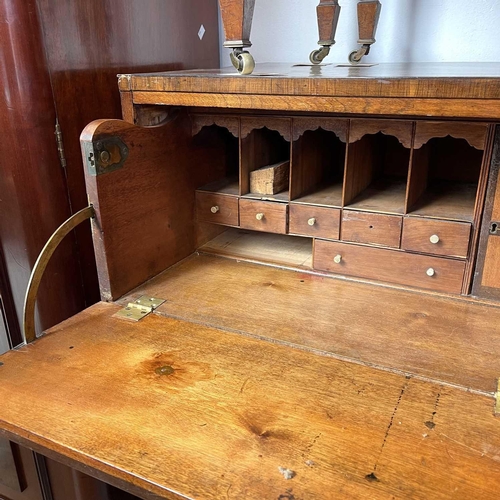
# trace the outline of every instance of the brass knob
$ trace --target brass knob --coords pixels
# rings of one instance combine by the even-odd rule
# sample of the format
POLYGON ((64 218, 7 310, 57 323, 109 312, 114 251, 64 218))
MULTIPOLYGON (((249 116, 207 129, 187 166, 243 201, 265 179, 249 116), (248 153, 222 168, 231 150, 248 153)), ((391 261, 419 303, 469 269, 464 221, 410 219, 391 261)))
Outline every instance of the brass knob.
POLYGON ((316 218, 313 217, 313 218, 308 219, 308 225, 310 226, 314 226, 316 223, 316 218))
POLYGON ((263 220, 264 216, 264 213, 257 213, 256 215, 256 219, 259 221, 263 220))
POLYGON ((428 268, 430 269, 427 269, 426 273, 429 277, 433 277, 435 274, 435 270, 432 268, 428 268))
POLYGON ((435 244, 439 243, 440 239, 439 236, 434 234, 435 235, 430 236, 430 242, 434 244, 435 244))
POLYGON ((211 208, 211 212, 214 214, 218 213, 220 210, 219 206, 212 206, 211 208))
POLYGON ((341 263, 342 259, 342 256, 340 255, 336 255, 333 260, 337 264, 341 263))

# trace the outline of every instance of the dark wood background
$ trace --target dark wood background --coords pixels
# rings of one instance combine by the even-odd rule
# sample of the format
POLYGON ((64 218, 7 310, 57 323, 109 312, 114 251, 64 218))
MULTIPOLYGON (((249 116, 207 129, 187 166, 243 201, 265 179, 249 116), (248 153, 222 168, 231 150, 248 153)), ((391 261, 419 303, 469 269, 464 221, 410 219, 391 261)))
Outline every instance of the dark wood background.
MULTIPOLYGON (((24 296, 30 272, 41 249, 54 230, 69 216, 87 205, 79 143, 80 132, 90 121, 100 118, 121 118, 121 113, 116 74, 121 73, 219 67, 217 0, 0 0, 0 82, 0 299, 13 346, 21 342, 19 325, 21 320, 24 296), (65 169, 60 164, 54 133, 57 119, 61 125, 67 164, 65 169), (197 34, 202 23, 207 31, 201 41, 197 34)), ((89 227, 85 224, 63 243, 54 256, 42 283, 38 303, 38 331, 45 329, 76 313, 99 299, 95 264, 89 227)), ((42 461, 27 450, 14 448, 19 474, 27 484, 23 493, 3 487, 0 473, 0 496, 12 500, 49 499, 38 477, 52 478, 52 496, 56 500, 119 498, 121 494, 56 462, 42 461)))

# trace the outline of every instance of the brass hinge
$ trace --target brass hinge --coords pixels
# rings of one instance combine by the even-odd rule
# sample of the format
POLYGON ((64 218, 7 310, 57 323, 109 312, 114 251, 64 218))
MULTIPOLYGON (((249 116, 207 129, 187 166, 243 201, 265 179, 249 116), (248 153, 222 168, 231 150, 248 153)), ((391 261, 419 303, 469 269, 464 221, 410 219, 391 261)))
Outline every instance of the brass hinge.
POLYGON ((165 300, 148 296, 149 295, 143 295, 134 302, 128 303, 127 305, 112 316, 133 321, 138 321, 149 315, 157 308, 165 302, 165 300))
POLYGON ((66 168, 67 162, 66 162, 64 146, 62 137, 62 133, 60 125, 58 121, 56 119, 55 133, 58 152, 59 157, 62 168, 66 168))

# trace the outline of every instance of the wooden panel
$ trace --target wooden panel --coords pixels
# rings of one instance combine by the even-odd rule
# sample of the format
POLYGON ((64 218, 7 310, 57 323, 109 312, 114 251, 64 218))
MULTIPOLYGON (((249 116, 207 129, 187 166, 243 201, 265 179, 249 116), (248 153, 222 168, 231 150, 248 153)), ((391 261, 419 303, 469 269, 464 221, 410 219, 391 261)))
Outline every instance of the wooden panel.
POLYGON ((482 273, 481 286, 488 287, 496 289, 500 288, 500 236, 491 236, 488 240, 484 262, 484 267, 482 273))
POLYGON ((182 113, 177 119, 160 127, 142 128, 117 120, 105 120, 94 122, 87 127, 82 134, 82 144, 88 141, 118 136, 129 147, 129 155, 123 167, 113 172, 94 177, 86 170, 86 178, 89 200, 95 206, 97 217, 93 224, 93 233, 102 297, 106 300, 117 298, 193 252, 195 248, 195 188, 209 181, 218 164, 219 157, 206 154, 204 147, 191 148, 191 134, 189 121, 182 113))
MULTIPOLYGON (((54 134, 56 119, 50 76, 46 66, 45 51, 42 31, 37 14, 39 4, 34 0, 2 0, 0 4, 0 17, 3 21, 0 31, 0 48, 2 72, 2 83, 0 89, 0 129, 2 133, 0 144, 0 187, 2 208, 0 212, 0 242, 5 260, 6 280, 10 285, 17 318, 21 322, 24 297, 31 269, 42 248, 52 233, 70 214, 64 170, 60 166, 54 134)), ((40 330, 57 323, 85 307, 81 284, 81 275, 75 253, 74 239, 69 237, 57 251, 47 269, 41 285, 37 306, 40 330), (60 294, 55 301, 53 290, 58 290, 60 294)), ((18 344, 21 340, 13 334, 13 341, 18 344)))
POLYGON ((319 207, 311 205, 303 205, 291 204, 289 210, 289 233, 322 238, 339 240, 340 218, 341 209, 319 207))
POLYGON ((8 440, 2 439, 0 437, 0 485, 21 493, 22 489, 21 478, 17 467, 11 444, 8 440))
POLYGON ((250 200, 240 199, 239 205, 240 213, 240 224, 241 228, 259 231, 264 231, 272 233, 286 234, 288 222, 287 219, 288 206, 282 203, 266 202, 250 200))
MULTIPOLYGON (((159 308, 159 313, 187 320, 324 351, 373 365, 389 367, 476 389, 495 392, 500 368, 500 336, 492 334, 491 325, 500 323, 500 308, 461 297, 443 297, 432 293, 357 282, 302 272, 287 271, 279 268, 202 255, 192 257, 158 276, 122 300, 124 304, 142 295, 169 297, 169 301, 159 308)), ((267 246, 261 256, 278 252, 286 246, 281 240, 267 246)), ((280 237, 301 242, 307 242, 306 238, 280 237)), ((235 260, 245 254, 235 254, 235 260)), ((258 236, 276 236, 263 233, 258 236)))
POLYGON ((153 315, 134 325, 111 317, 118 307, 101 303, 75 317, 32 346, 5 355, 0 373, 0 398, 11 403, 0 408, 0 426, 21 441, 30 442, 35 449, 43 448, 67 462, 81 461, 79 466, 118 485, 129 481, 131 491, 142 492, 142 497, 219 499, 225 497, 257 499, 290 496, 290 489, 295 498, 323 498, 326 490, 337 497, 384 499, 389 496, 446 497, 451 487, 458 497, 494 498, 500 486, 500 465, 494 457, 500 446, 500 421, 492 415, 493 396, 469 393, 455 388, 354 364, 173 319, 153 315), (158 375, 157 368, 171 366, 170 375, 158 375), (32 381, 36 375, 38 391, 32 391, 32 381), (284 477, 283 469, 293 471, 289 480, 284 477))
POLYGON ((199 220, 207 222, 237 226, 239 225, 239 206, 238 197, 198 192, 197 190, 196 195, 196 215, 199 220))
POLYGON ((314 247, 313 268, 347 276, 352 276, 380 281, 384 281, 439 291, 460 294, 465 266, 464 262, 447 259, 374 248, 317 240, 314 247), (338 264, 333 260, 336 255, 341 256, 341 260, 338 264), (431 277, 426 274, 429 269, 433 269, 434 273, 431 277))
POLYGON ((359 212, 348 210, 344 210, 342 216, 342 240, 347 241, 361 243, 366 243, 376 245, 399 248, 400 244, 402 224, 402 217, 364 212, 359 212))
MULTIPOLYGON (((200 1, 196 0, 148 0, 147 8, 134 0, 61 0, 37 0, 35 9, 30 8, 30 16, 34 19, 39 16, 43 31, 44 42, 29 45, 29 51, 34 46, 44 48, 43 54, 35 57, 47 64, 53 93, 50 97, 51 107, 55 105, 63 137, 66 161, 64 190, 69 194, 71 209, 74 213, 88 204, 81 159, 79 137, 85 126, 93 120, 105 118, 122 118, 116 74, 122 72, 158 71, 214 67, 219 65, 217 1, 213 0, 200 1), (201 41, 197 34, 202 23, 206 31, 201 41)), ((79 254, 71 257, 80 263, 87 305, 99 300, 95 259, 89 226, 85 225, 75 231, 79 254)), ((57 212, 62 220, 67 217, 55 203, 63 197, 47 194, 48 202, 41 202, 46 208, 57 212)), ((53 122, 45 128, 49 143, 54 149, 53 122)), ((58 175, 56 153, 49 170, 51 176, 58 175)), ((127 120, 134 120, 131 97, 129 92, 127 120)), ((82 289, 72 279, 72 295, 82 289)), ((16 58, 16 70, 11 73, 13 77, 24 63, 16 58)), ((38 154, 34 160, 34 169, 40 170, 40 157, 38 154)), ((68 269, 69 265, 60 261, 59 273, 61 268, 68 269)), ((20 36, 26 40, 27 27, 20 36)), ((65 301, 71 294, 63 293, 65 301)), ((56 286, 52 278, 50 286, 56 286)), ((40 149, 29 147, 33 152, 40 149)), ((33 76, 31 82, 38 80, 33 76)), ((78 310, 84 306, 83 301, 78 310)))
POLYGON ((447 135, 459 139, 464 139, 473 147, 480 150, 484 150, 488 124, 484 123, 448 122, 433 122, 417 121, 414 143, 414 148, 419 149, 431 139, 437 137, 446 137, 447 135))
POLYGON ((491 223, 500 220, 500 179, 499 175, 500 167, 500 128, 496 127, 493 143, 493 149, 491 157, 491 164, 486 192, 484 209, 481 224, 481 230, 476 267, 473 283, 473 293, 478 296, 500 300, 500 277, 497 270, 500 269, 500 245, 497 241, 499 235, 490 235, 490 229, 491 223))
POLYGON ((405 218, 403 223, 402 248, 406 250, 410 250, 438 255, 462 257, 467 257, 469 249, 469 243, 471 232, 471 224, 443 221, 415 218, 405 218), (438 236, 438 241, 431 241, 432 236, 438 236))
POLYGON ((374 135, 380 132, 386 135, 396 137, 401 144, 406 148, 410 149, 412 142, 413 122, 409 121, 383 120, 354 119, 350 121, 349 136, 349 143, 353 143, 358 141, 368 134, 374 135))

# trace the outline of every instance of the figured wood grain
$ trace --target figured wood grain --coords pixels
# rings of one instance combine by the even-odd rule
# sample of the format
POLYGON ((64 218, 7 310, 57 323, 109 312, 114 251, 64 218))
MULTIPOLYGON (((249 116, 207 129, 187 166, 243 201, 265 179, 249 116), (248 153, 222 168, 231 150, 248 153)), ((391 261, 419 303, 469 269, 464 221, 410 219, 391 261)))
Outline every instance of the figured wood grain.
POLYGON ((391 102, 391 98, 410 98, 439 100, 451 99, 441 104, 443 109, 456 99, 469 99, 480 105, 481 99, 498 100, 500 63, 384 63, 363 67, 329 65, 323 66, 312 76, 310 66, 297 66, 277 63, 257 64, 256 69, 252 75, 241 78, 232 67, 212 71, 200 70, 127 75, 127 79, 120 80, 124 90, 154 92, 158 91, 227 94, 264 94, 280 96, 349 97, 370 98, 374 97, 385 98, 384 101, 391 102))
POLYGON ((397 216, 354 211, 345 209, 342 213, 342 230, 341 239, 345 241, 383 246, 396 248, 400 248, 402 225, 403 221, 401 216, 397 216))
POLYGON ((118 306, 100 303, 51 331, 49 335, 30 346, 3 356, 0 371, 0 398, 10 402, 0 408, 0 428, 9 435, 71 463, 78 461, 80 467, 112 484, 128 483, 145 498, 257 499, 286 497, 305 498, 385 498, 393 496, 447 498, 451 486, 458 497, 494 498, 500 486, 500 466, 496 458, 500 444, 500 421, 492 415, 493 398, 341 361, 183 321, 153 315, 134 325, 112 317, 118 306), (165 365, 173 367, 170 375, 159 375, 156 370, 165 365), (293 470, 293 479, 286 480, 278 468, 293 470), (32 391, 32 380, 36 373, 38 391, 32 391))
POLYGON ((239 201, 237 196, 232 196, 208 193, 197 191, 196 194, 196 216, 199 221, 235 226, 239 226, 239 201))
POLYGON ((418 252, 438 255, 459 257, 466 258, 469 252, 469 246, 471 234, 471 224, 409 217, 408 217, 404 219, 401 248, 418 252), (437 243, 433 243, 429 240, 433 235, 438 236, 439 240, 437 243))
POLYGON ((291 203, 289 209, 289 234, 295 234, 336 240, 339 239, 341 209, 321 207, 310 205, 306 205, 291 203))
POLYGON ((259 201, 244 199, 240 199, 239 205, 240 215, 240 228, 282 234, 286 234, 288 225, 288 207, 285 203, 259 201), (256 217, 262 215, 260 220, 256 217))
MULTIPOLYGON (((166 271, 125 297, 123 304, 144 294, 169 298, 157 311, 163 314, 274 340, 324 351, 370 364, 396 369, 471 388, 494 392, 500 368, 500 336, 492 334, 491 325, 500 322, 500 308, 459 297, 444 297, 420 292, 345 280, 236 261, 244 256, 243 251, 231 259, 202 255, 193 257, 166 271)), ((287 245, 278 242, 268 246, 268 252, 277 252, 287 245)), ((307 242, 306 238, 296 237, 296 241, 307 242)))
POLYGON ((461 293, 465 265, 463 261, 454 260, 415 254, 386 249, 328 241, 316 240, 314 245, 313 268, 346 276, 351 276, 445 292, 457 294, 461 293), (335 256, 341 256, 341 261, 337 263, 333 260, 335 256), (434 273, 431 277, 426 274, 429 269, 433 269, 434 273))
MULTIPOLYGON (((186 92, 174 91, 170 92, 156 91, 133 91, 134 104, 159 104, 175 106, 202 106, 229 109, 255 109, 281 111, 321 112, 344 114, 349 113, 400 117, 403 116, 412 117, 416 116, 479 119, 496 119, 500 117, 500 100, 492 99, 458 99, 454 98, 444 99, 434 97, 426 98, 393 98, 384 96, 376 97, 357 97, 343 96, 287 95, 285 100, 282 95, 271 95, 256 93, 231 93, 223 94, 219 88, 216 92, 202 93, 198 91, 186 92)), ((493 81, 491 85, 496 86, 498 82, 493 81)))

